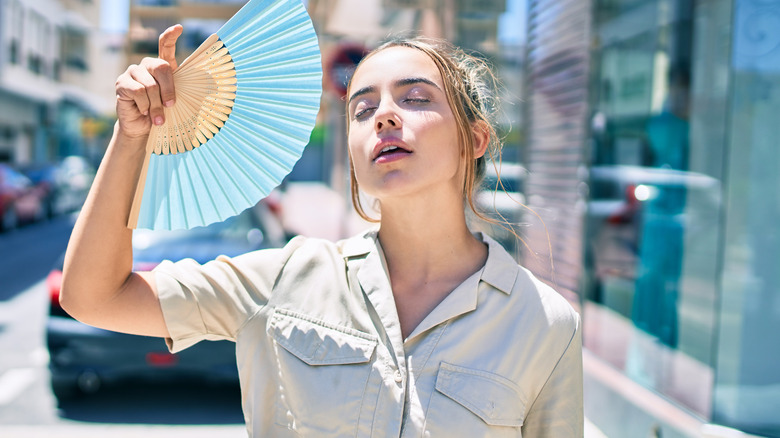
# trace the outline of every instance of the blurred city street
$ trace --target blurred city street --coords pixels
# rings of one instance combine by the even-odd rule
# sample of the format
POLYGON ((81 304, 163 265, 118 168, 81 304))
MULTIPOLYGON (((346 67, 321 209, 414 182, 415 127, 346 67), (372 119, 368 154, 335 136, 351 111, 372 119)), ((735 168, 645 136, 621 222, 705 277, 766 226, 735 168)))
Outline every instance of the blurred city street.
MULTIPOLYGON (((495 126, 503 142, 501 157, 488 164, 484 181, 472 193, 478 211, 499 221, 491 225, 474 219, 473 229, 489 233, 524 267, 567 299, 582 317, 586 438, 780 438, 780 345, 772 334, 780 331, 780 122, 780 1, 760 0, 303 0, 316 35, 322 64, 322 96, 312 92, 308 116, 315 125, 300 159, 277 189, 246 211, 197 230, 169 234, 136 230, 133 263, 136 270, 150 270, 166 259, 194 258, 199 261, 281 246, 297 234, 337 241, 375 225, 360 219, 352 205, 344 107, 348 80, 363 56, 391 35, 416 35, 447 40, 491 64, 501 84, 495 126)), ((233 343, 208 342, 172 355, 162 340, 107 332, 76 322, 59 305, 63 252, 116 123, 116 78, 130 66, 157 54, 159 33, 177 23, 184 27, 175 52, 181 62, 244 6, 247 0, 0 0, 0 438, 59 437, 237 437, 245 434, 233 343)), ((309 78, 319 90, 319 61, 307 56, 313 67, 309 78)), ((275 106, 281 112, 299 104, 275 106)))

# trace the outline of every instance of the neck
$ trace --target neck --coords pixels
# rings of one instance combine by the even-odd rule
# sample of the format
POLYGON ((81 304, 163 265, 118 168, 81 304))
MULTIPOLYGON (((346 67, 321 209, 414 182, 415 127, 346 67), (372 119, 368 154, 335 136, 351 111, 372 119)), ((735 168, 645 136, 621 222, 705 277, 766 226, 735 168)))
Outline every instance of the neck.
POLYGON ((473 272, 483 264, 486 256, 485 246, 471 234, 466 224, 461 196, 439 196, 414 199, 405 198, 402 202, 382 201, 382 220, 378 236, 392 277, 397 274, 419 276, 425 278, 436 278, 456 270, 469 270, 473 272))

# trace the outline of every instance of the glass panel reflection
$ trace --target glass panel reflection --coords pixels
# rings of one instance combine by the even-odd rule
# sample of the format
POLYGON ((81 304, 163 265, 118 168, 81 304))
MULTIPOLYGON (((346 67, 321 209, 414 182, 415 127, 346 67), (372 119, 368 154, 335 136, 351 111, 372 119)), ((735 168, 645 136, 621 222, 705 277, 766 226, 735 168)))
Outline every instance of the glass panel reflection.
POLYGON ((586 346, 645 386, 659 392, 706 419, 712 414, 713 343, 716 293, 716 258, 721 208, 721 170, 700 161, 692 146, 702 144, 692 133, 691 103, 693 90, 700 91, 692 81, 697 54, 693 52, 693 4, 689 1, 654 0, 650 1, 597 1, 596 33, 601 44, 594 57, 591 165, 584 260, 586 311, 586 346))

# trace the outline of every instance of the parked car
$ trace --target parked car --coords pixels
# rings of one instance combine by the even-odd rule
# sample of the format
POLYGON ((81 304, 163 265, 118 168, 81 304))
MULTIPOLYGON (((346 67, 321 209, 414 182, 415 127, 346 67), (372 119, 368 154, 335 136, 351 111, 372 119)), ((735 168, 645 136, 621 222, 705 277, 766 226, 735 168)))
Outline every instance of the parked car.
POLYGON ((585 223, 588 244, 584 252, 584 265, 587 276, 586 296, 597 302, 608 301, 612 308, 627 317, 632 317, 632 307, 636 297, 617 295, 606 296, 605 284, 625 284, 614 291, 633 290, 637 287, 646 287, 643 278, 664 282, 670 291, 679 280, 679 271, 684 249, 682 244, 698 239, 711 239, 710 233, 719 215, 720 203, 720 185, 717 179, 700 173, 661 168, 621 165, 608 166, 595 166, 590 170, 589 199, 585 223))
POLYGON ((35 184, 27 177, 7 164, 0 163, 0 230, 5 231, 16 228, 20 224, 42 220, 48 216, 47 205, 45 201, 46 195, 45 187, 35 184))
MULTIPOLYGON (((62 259, 57 266, 48 274, 47 283, 50 294, 50 309, 46 332, 50 357, 51 383, 56 397, 66 397, 95 391, 102 385, 134 378, 150 380, 165 380, 196 377, 202 380, 234 383, 238 381, 234 343, 227 341, 202 342, 177 354, 170 354, 163 340, 158 338, 130 335, 94 328, 72 319, 58 304, 62 277, 62 259)), ((177 260, 187 257, 203 263, 222 255, 234 256, 253 250, 281 246, 287 241, 284 231, 266 202, 262 201, 254 207, 223 222, 187 230, 163 231, 135 230, 133 236, 134 270, 149 270, 164 260, 177 260)))
POLYGON ((56 164, 48 163, 40 163, 19 168, 20 172, 30 179, 33 185, 38 186, 43 194, 43 200, 46 217, 51 217, 58 213, 55 210, 55 206, 58 181, 58 168, 56 164))
POLYGON ((86 158, 79 156, 69 156, 62 159, 57 165, 55 177, 55 193, 53 205, 54 211, 58 214, 70 212, 78 210, 83 205, 96 174, 95 168, 86 158))
POLYGON ((489 225, 489 234, 502 244, 511 254, 518 245, 517 237, 504 227, 510 225, 516 227, 521 218, 521 213, 525 204, 524 186, 528 173, 527 169, 519 163, 509 162, 502 162, 498 169, 488 161, 485 176, 480 189, 477 193, 475 201, 477 208, 484 214, 499 223, 489 225))
POLYGON ((34 185, 38 186, 44 194, 44 200, 48 215, 52 216, 75 211, 81 207, 86 199, 88 192, 95 177, 96 171, 86 158, 79 156, 67 156, 58 162, 52 163, 38 163, 24 167, 20 171, 32 181, 34 185))

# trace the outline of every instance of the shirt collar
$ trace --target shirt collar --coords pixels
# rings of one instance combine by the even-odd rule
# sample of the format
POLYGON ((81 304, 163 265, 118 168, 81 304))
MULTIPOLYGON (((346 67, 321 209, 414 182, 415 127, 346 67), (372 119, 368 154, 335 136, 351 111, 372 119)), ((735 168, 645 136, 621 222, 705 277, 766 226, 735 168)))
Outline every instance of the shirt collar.
MULTIPOLYGON (((496 241, 482 232, 477 232, 475 236, 488 245, 488 257, 480 278, 505 294, 509 295, 513 289, 517 278, 519 268, 515 259, 496 241)), ((345 258, 364 256, 374 250, 378 249, 377 235, 378 229, 370 229, 354 237, 343 241, 342 242, 342 253, 345 258)))
POLYGON ((378 247, 377 236, 378 230, 374 228, 371 228, 355 236, 340 242, 341 248, 341 252, 344 258, 352 258, 366 255, 378 247))
POLYGON ((500 244, 490 237, 480 232, 475 235, 488 245, 488 257, 481 276, 481 280, 487 282, 492 286, 508 295, 512 293, 519 271, 519 267, 517 262, 500 244))

